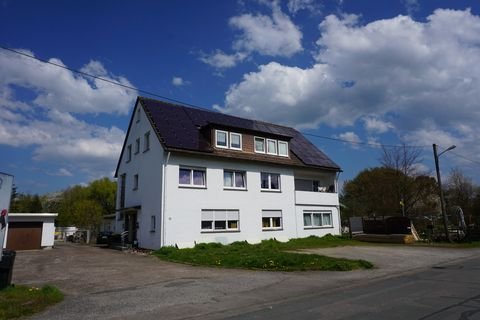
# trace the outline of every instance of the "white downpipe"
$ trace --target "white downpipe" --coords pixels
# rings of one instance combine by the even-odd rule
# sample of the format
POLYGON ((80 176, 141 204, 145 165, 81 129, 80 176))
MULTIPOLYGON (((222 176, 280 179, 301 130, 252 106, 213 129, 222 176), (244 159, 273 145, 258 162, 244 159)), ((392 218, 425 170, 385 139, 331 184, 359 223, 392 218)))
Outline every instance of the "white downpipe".
POLYGON ((172 152, 168 152, 167 155, 165 162, 162 165, 162 195, 161 216, 161 230, 162 228, 161 235, 161 245, 159 246, 163 247, 165 244, 165 238, 166 240, 165 233, 165 229, 166 231, 165 224, 165 210, 166 206, 165 202, 166 196, 166 169, 171 153, 172 152))

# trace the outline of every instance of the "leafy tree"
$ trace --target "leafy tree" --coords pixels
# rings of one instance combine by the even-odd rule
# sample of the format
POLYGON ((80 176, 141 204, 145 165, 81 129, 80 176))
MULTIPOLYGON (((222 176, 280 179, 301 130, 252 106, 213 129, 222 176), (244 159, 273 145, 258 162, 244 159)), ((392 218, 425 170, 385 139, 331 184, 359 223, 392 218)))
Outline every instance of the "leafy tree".
POLYGON ((456 206, 461 207, 467 220, 471 220, 475 218, 475 203, 479 197, 478 193, 478 187, 475 186, 470 178, 466 177, 463 173, 459 168, 455 168, 451 170, 451 171, 447 179, 445 190, 445 198, 447 203, 449 207, 456 206))
POLYGON ((115 211, 115 203, 116 187, 116 183, 108 178, 106 177, 101 179, 91 182, 88 187, 89 194, 89 198, 97 202, 102 208, 102 212, 104 215, 114 213, 115 211))
POLYGON ((33 195, 27 194, 16 194, 15 198, 11 204, 10 209, 11 212, 24 213, 38 213, 43 212, 42 202, 41 204, 40 198, 37 194, 33 195))

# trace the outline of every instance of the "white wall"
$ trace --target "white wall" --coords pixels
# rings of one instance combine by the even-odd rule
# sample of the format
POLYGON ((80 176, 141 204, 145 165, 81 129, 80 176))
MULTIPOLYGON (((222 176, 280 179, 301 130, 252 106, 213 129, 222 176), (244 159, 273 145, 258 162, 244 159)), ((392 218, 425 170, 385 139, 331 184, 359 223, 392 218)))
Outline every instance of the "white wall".
MULTIPOLYGON (((139 247, 154 249, 160 247, 160 227, 162 167, 164 152, 162 147, 142 108, 139 103, 134 110, 134 117, 127 140, 124 152, 119 166, 117 186, 117 210, 120 206, 120 176, 126 172, 125 207, 131 207, 141 205, 141 209, 137 213, 137 220, 139 227, 137 231, 137 236, 139 247), (149 151, 144 152, 144 134, 150 130, 150 147, 149 151), (150 223, 152 214, 156 216, 156 231, 151 233, 150 223), (127 146, 132 144, 132 154, 131 161, 127 163, 127 146), (137 190, 133 190, 134 177, 135 173, 139 175, 139 185, 137 190), (135 155, 135 143, 137 138, 140 138, 140 152, 135 155), (137 122, 137 108, 141 107, 140 117, 140 121, 137 122)), ((115 228, 114 232, 120 233, 124 230, 123 221, 119 221, 115 218, 115 228)))
MULTIPOLYGON (((241 161, 189 155, 176 154, 172 155, 166 170, 166 176, 165 245, 177 245, 181 247, 188 247, 193 246, 195 242, 216 242, 227 243, 246 240, 250 242, 258 242, 264 239, 274 238, 283 241, 293 238, 307 236, 312 234, 320 236, 328 233, 339 234, 337 207, 328 207, 333 208, 332 217, 335 224, 335 228, 304 230, 303 225, 303 213, 301 207, 296 208, 294 186, 294 169, 279 166, 241 161), (239 232, 201 232, 201 209, 238 209, 240 214, 239 232), (207 189, 186 188, 178 186, 179 166, 204 167, 207 171, 207 189), (224 190, 223 183, 223 169, 247 171, 247 191, 235 190, 224 190), (268 231, 262 231, 262 210, 271 210, 273 209, 282 210, 282 230, 268 231), (281 192, 265 192, 260 189, 260 172, 281 173, 281 192)), ((338 194, 336 200, 338 202, 338 194)))

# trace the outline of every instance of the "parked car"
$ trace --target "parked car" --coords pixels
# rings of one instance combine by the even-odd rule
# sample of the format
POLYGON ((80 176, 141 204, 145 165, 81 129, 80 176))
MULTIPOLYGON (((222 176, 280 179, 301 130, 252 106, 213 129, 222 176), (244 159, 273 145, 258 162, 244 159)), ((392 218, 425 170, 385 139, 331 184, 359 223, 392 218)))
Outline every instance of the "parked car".
POLYGON ((104 244, 108 245, 109 244, 109 240, 112 235, 112 232, 101 232, 97 235, 96 244, 104 244))

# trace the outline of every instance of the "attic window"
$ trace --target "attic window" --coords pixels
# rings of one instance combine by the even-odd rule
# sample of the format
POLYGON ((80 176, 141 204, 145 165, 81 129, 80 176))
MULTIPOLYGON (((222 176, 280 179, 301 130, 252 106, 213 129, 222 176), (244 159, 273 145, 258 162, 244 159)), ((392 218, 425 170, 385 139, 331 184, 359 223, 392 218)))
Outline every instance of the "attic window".
POLYGON ((141 115, 141 111, 140 106, 137 110, 137 114, 136 121, 137 123, 140 122, 141 115))
POLYGON ((267 152, 268 154, 272 154, 276 155, 277 153, 277 140, 267 139, 267 152))
POLYGON ((265 138, 257 137, 255 137, 255 152, 260 153, 265 153, 265 138))
POLYGON ((216 146, 220 148, 228 148, 228 132, 219 130, 216 130, 216 146))
POLYGON ((231 132, 230 135, 230 148, 232 149, 241 150, 242 148, 242 138, 241 134, 231 132))
POLYGON ((281 156, 288 157, 288 143, 284 141, 278 141, 278 155, 281 156))

